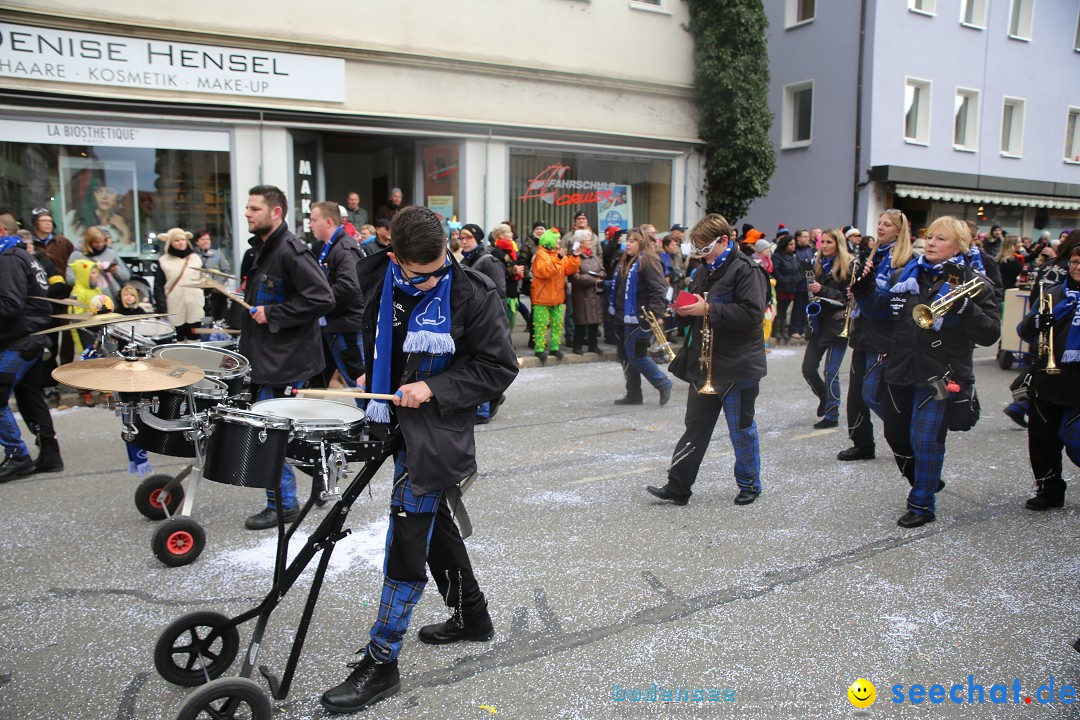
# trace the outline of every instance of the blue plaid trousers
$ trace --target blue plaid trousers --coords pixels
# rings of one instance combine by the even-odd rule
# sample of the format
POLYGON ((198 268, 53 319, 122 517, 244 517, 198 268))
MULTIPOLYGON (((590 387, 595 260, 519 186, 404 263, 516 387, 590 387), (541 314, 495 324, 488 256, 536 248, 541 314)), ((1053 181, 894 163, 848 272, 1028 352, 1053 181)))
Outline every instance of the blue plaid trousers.
POLYGON ((367 652, 370 657, 380 663, 392 662, 399 654, 404 636, 407 631, 413 609, 422 596, 427 583, 424 564, 443 493, 439 490, 417 496, 413 494, 409 480, 405 453, 399 453, 396 459, 388 529, 384 557, 384 581, 376 620, 371 629, 367 652), (419 539, 423 538, 423 558, 419 553, 419 539), (410 573, 415 577, 399 577, 410 573))
POLYGON ((898 468, 912 486, 907 499, 907 508, 922 515, 933 515, 935 511, 935 495, 940 485, 945 453, 945 441, 948 429, 948 400, 935 400, 932 388, 886 384, 884 403, 884 434, 893 452, 898 468))
POLYGON ((41 357, 41 352, 26 353, 30 358, 24 357, 24 353, 17 350, 0 350, 0 444, 4 446, 5 455, 19 457, 28 455, 27 447, 21 438, 21 432, 9 405, 10 398, 14 388, 41 357))
POLYGON ((826 399, 824 418, 828 420, 837 421, 839 417, 839 407, 841 398, 840 367, 847 352, 847 343, 842 339, 822 344, 817 336, 813 336, 806 348, 802 369, 803 375, 813 391, 819 398, 825 393, 826 399), (825 360, 824 375, 824 383, 818 373, 818 368, 823 355, 825 360))
MULTIPOLYGON (((297 490, 295 472, 290 465, 285 464, 282 472, 281 483, 281 490, 283 509, 292 509, 298 507, 297 490)), ((272 386, 260 386, 256 397, 256 401, 285 397, 285 391, 286 385, 274 385, 272 386)), ((267 500, 267 508, 274 509, 276 505, 275 491, 267 488, 266 492, 267 500)), ((295 388, 302 388, 307 382, 301 381, 290 385, 295 388)))
POLYGON ((862 389, 864 403, 880 418, 884 420, 883 399, 883 378, 885 366, 886 354, 867 352, 865 356, 866 360, 862 389))

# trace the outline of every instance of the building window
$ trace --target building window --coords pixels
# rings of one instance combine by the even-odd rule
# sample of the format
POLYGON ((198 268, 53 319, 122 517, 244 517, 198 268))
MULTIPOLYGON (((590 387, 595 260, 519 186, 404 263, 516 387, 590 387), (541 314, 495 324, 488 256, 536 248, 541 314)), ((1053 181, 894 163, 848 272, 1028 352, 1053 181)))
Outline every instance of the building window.
POLYGON ((1077 28, 1076 35, 1074 41, 1074 49, 1080 52, 1080 14, 1078 14, 1077 28))
POLYGON ((630 0, 629 5, 631 9, 646 11, 667 15, 671 14, 664 6, 664 0, 630 0))
POLYGON ((1028 40, 1032 40, 1032 32, 1034 9, 1034 0, 1012 0, 1010 13, 1009 36, 1016 39, 1028 40))
POLYGON ((812 139, 813 98, 813 80, 784 86, 784 93, 782 127, 782 148, 789 148, 802 147, 809 145, 812 139))
POLYGON ((963 0, 961 7, 961 23, 966 26, 983 29, 986 28, 987 0, 963 0))
POLYGON ((911 78, 907 78, 905 88, 905 107, 904 136, 907 142, 922 144, 929 144, 931 85, 930 81, 911 78))
POLYGON ((908 0, 908 6, 911 11, 931 15, 936 14, 936 0, 908 0))
POLYGON ((978 146, 979 91, 970 89, 958 89, 955 97, 954 110, 954 148, 958 150, 976 151, 978 146))
POLYGON ((1080 108, 1074 107, 1070 107, 1068 112, 1066 134, 1065 148, 1064 157, 1067 162, 1075 162, 1080 163, 1080 108))
POLYGON ((789 28, 806 23, 810 22, 815 19, 816 11, 816 0, 786 0, 785 11, 785 27, 789 28))
POLYGON ((1022 157, 1022 147, 1025 103, 1023 99, 1005 97, 1004 101, 1002 118, 1001 151, 1002 155, 1013 157, 1022 157))

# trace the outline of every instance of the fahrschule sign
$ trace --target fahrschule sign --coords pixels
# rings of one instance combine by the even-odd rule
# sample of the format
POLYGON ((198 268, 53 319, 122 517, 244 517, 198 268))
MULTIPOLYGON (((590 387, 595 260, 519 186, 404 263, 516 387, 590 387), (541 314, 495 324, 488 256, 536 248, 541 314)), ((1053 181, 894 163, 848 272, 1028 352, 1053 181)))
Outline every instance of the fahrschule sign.
POLYGON ((344 102, 344 59, 174 42, 84 33, 0 23, 0 76, 116 87, 221 94, 245 97, 304 99, 314 98, 332 102, 344 102))

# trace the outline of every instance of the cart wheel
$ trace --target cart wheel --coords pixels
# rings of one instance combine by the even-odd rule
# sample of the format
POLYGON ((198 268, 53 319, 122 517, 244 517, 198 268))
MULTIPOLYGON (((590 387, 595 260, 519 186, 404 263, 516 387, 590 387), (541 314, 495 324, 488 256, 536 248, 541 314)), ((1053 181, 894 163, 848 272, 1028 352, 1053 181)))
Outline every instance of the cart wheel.
POLYGON ((998 360, 999 367, 1004 370, 1008 370, 1013 366, 1014 358, 1010 352, 1004 351, 999 353, 998 360))
POLYGON ((186 687, 194 687, 219 677, 230 666, 237 656, 240 642, 238 630, 234 625, 220 633, 216 630, 228 622, 229 618, 217 612, 199 611, 182 616, 169 625, 160 635, 154 649, 154 664, 160 676, 169 682, 186 687))
POLYGON ((177 715, 177 720, 197 720, 203 718, 226 720, 270 720, 273 712, 270 699, 255 681, 245 678, 219 678, 188 694, 177 715))
POLYGON ((161 520, 166 519, 165 506, 169 515, 175 515, 183 500, 185 495, 183 488, 179 485, 169 491, 161 490, 172 481, 173 477, 163 474, 150 475, 139 483, 135 493, 135 505, 139 512, 149 519, 154 520, 161 520))
POLYGON ((157 528, 153 535, 151 544, 154 555, 163 563, 170 566, 181 566, 189 564, 198 558, 205 546, 205 533, 200 524, 186 515, 172 518, 157 528))

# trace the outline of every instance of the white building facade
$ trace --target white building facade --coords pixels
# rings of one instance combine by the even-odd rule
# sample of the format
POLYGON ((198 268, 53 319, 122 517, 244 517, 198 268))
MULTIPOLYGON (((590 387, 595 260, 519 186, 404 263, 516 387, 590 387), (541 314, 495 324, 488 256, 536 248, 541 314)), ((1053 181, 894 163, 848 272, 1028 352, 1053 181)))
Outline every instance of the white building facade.
POLYGON ((244 207, 249 186, 276 184, 290 197, 290 226, 303 231, 309 203, 327 198, 344 204, 347 191, 357 191, 370 218, 397 186, 409 204, 426 204, 447 218, 489 227, 509 218, 526 232, 534 220, 567 226, 574 212, 585 210, 593 227, 691 222, 702 214, 701 148, 692 93, 692 37, 682 28, 689 16, 682 0, 623 0, 614 4, 576 0, 369 2, 351 3, 335 0, 314 6, 275 0, 253 6, 197 0, 181 4, 150 0, 89 6, 67 0, 23 0, 0 8, 0 207, 11 207, 25 223, 35 207, 51 208, 60 230, 77 242, 85 226, 110 224, 115 244, 128 256, 150 257, 160 252, 153 238, 170 227, 207 228, 235 259, 246 249, 244 207))

